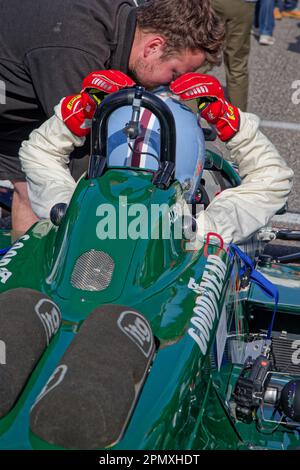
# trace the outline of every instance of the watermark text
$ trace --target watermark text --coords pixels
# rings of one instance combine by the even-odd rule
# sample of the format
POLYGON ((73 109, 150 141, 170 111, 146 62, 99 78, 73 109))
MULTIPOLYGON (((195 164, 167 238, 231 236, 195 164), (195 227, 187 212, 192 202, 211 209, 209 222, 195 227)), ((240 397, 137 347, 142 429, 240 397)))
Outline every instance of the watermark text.
POLYGON ((300 80, 295 80, 292 84, 291 88, 295 90, 292 95, 292 103, 296 105, 300 104, 300 80))

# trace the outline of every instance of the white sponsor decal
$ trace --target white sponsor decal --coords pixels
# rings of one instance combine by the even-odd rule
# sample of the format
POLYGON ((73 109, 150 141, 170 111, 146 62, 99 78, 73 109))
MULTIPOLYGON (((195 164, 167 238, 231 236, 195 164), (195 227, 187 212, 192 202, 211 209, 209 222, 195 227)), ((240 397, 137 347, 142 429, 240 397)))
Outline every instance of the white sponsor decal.
POLYGON ((149 357, 151 352, 153 348, 153 336, 151 331, 143 316, 138 313, 134 311, 125 311, 121 313, 117 323, 119 327, 138 347, 147 358, 149 357))
POLYGON ((188 333, 198 345, 202 353, 206 354, 207 349, 210 338, 210 334, 215 320, 219 315, 219 303, 226 272, 226 265, 219 256, 213 255, 208 255, 206 267, 200 284, 196 283, 194 278, 190 278, 188 288, 199 294, 195 301, 196 305, 193 310, 194 315, 191 320, 192 327, 189 328, 188 333))
POLYGON ((5 284, 12 274, 6 267, 11 261, 13 257, 14 257, 18 254, 18 250, 19 250, 24 247, 24 243, 21 242, 23 241, 27 241, 30 237, 29 235, 25 235, 20 238, 18 242, 13 245, 12 249, 9 250, 0 260, 0 283, 5 284))
POLYGON ((292 349, 296 349, 295 350, 292 355, 292 359, 291 360, 294 365, 299 365, 300 363, 300 340, 294 340, 292 344, 292 349))
POLYGON ((31 409, 33 409, 41 399, 45 397, 48 393, 58 386, 63 380, 67 372, 68 368, 66 365, 61 365, 59 366, 58 366, 50 377, 40 393, 37 398, 31 409))
POLYGON ((0 268, 0 282, 3 284, 5 284, 12 274, 12 272, 8 271, 7 268, 0 268))
POLYGON ((292 88, 297 90, 292 94, 292 101, 294 105, 300 104, 300 80, 295 80, 292 84, 292 88))
POLYGON ((56 304, 48 299, 41 299, 35 306, 35 310, 43 325, 46 333, 47 339, 48 344, 53 335, 57 332, 60 324, 61 317, 60 312, 56 304))

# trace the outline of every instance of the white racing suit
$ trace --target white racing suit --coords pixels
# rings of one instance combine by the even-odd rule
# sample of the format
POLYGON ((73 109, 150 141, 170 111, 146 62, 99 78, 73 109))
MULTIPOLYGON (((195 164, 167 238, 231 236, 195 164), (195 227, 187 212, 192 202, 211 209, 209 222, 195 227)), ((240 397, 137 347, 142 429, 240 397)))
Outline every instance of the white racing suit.
MULTIPOLYGON (((253 114, 244 113, 240 111, 240 130, 226 145, 230 152, 229 161, 236 163, 242 182, 240 186, 224 190, 209 205, 206 210, 201 212, 197 219, 198 235, 201 239, 209 232, 216 232, 221 235, 225 243, 242 243, 262 227, 266 225, 274 214, 283 207, 286 202, 292 186, 293 171, 289 168, 274 146, 259 130, 259 119, 253 114)), ((29 197, 34 211, 39 218, 49 218, 49 211, 55 203, 69 203, 75 188, 76 184, 68 169, 69 157, 74 148, 84 145, 84 139, 74 135, 62 121, 60 113, 60 104, 55 109, 55 115, 44 123, 41 127, 32 132, 28 141, 23 142, 20 151, 20 157, 23 171, 27 174, 29 197)))

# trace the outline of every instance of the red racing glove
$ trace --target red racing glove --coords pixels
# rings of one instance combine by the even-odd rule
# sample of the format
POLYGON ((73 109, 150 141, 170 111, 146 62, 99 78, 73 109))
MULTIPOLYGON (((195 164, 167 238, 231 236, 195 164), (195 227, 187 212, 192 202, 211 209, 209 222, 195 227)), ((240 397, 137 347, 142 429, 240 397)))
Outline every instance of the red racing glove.
POLYGON ((199 108, 201 115, 207 122, 216 126, 219 139, 226 142, 238 132, 240 123, 240 117, 238 108, 225 101, 224 92, 219 81, 212 76, 191 72, 182 75, 170 84, 170 89, 174 94, 179 95, 182 100, 188 100, 197 99, 199 108))
POLYGON ((135 85, 135 82, 125 74, 119 71, 111 69, 111 70, 96 71, 91 73, 83 80, 81 94, 71 95, 64 98, 61 103, 61 112, 63 120, 72 133, 80 137, 83 137, 89 134, 91 126, 91 120, 93 117, 97 104, 99 105, 106 95, 116 92, 125 87, 131 87, 135 85))

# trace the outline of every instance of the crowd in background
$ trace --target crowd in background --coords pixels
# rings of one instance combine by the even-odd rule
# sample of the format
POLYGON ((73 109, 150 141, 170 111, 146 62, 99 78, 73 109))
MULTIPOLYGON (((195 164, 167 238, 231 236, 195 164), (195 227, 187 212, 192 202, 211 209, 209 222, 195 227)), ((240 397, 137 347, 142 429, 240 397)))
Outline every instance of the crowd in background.
POLYGON ((247 111, 249 78, 248 65, 248 61, 250 52, 251 36, 251 32, 256 36, 260 45, 267 46, 273 45, 275 41, 273 34, 275 26, 275 19, 280 20, 284 18, 296 19, 300 20, 300 10, 298 7, 298 0, 210 0, 213 7, 217 14, 221 17, 225 24, 226 36, 225 47, 223 56, 226 75, 227 97, 229 101, 243 111, 247 111))
POLYGON ((259 43, 262 45, 273 45, 275 41, 273 34, 275 23, 274 19, 279 20, 283 18, 300 19, 300 11, 297 7, 298 0, 258 0, 256 4, 254 26, 254 32, 259 38, 259 43))

